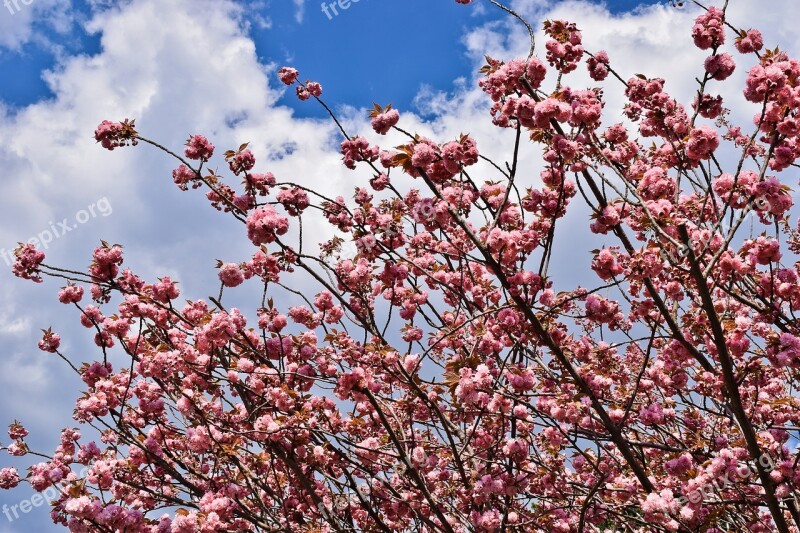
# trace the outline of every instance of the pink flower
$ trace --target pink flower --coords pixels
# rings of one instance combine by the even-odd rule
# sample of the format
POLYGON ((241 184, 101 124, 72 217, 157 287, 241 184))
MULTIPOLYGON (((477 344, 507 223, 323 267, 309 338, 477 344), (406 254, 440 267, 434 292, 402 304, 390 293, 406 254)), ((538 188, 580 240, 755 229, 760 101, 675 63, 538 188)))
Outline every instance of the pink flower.
POLYGON ((321 96, 322 92, 322 87, 319 83, 315 82, 307 82, 305 86, 297 86, 296 93, 299 99, 303 101, 310 99, 313 96, 317 98, 321 96))
POLYGON ((602 280, 606 281, 621 274, 624 270, 623 266, 619 264, 614 254, 608 249, 603 249, 596 256, 592 263, 592 268, 602 280))
POLYGON ((27 445, 22 441, 14 441, 7 447, 7 451, 10 455, 15 457, 19 457, 27 455, 28 451, 27 445))
POLYGON ((546 34, 551 37, 551 40, 547 41, 545 45, 547 52, 546 56, 549 63, 562 73, 566 74, 575 70, 584 52, 582 44, 582 36, 576 25, 573 23, 561 20, 546 21, 544 26, 546 34))
POLYGON ((601 50, 587 60, 587 65, 589 72, 591 78, 596 81, 603 81, 608 76, 609 72, 608 63, 609 65, 609 58, 606 52, 601 50))
POLYGON ((370 180, 370 184, 374 191, 381 191, 385 189, 390 183, 390 179, 386 173, 381 173, 370 180))
POLYGON ((585 305, 587 318, 596 322, 610 324, 621 321, 623 317, 620 311, 617 303, 591 293, 586 299, 585 305))
POLYGON ((427 461, 427 455, 423 447, 417 446, 412 450, 411 457, 413 464, 417 467, 423 466, 427 461))
POLYGON ((565 102, 560 101, 553 98, 548 98, 535 104, 534 117, 536 126, 547 129, 551 128, 551 120, 562 122, 568 121, 572 116, 573 109, 571 105, 565 102))
POLYGON ((778 347, 772 352, 775 353, 774 358, 778 365, 786 367, 791 366, 796 366, 800 361, 800 338, 789 333, 782 333, 779 338, 778 347))
POLYGON ((277 237, 287 233, 289 226, 287 218, 279 216, 272 206, 266 205, 252 212, 249 216, 246 221, 249 239, 257 246, 274 242, 277 237))
POLYGON ((18 473, 15 468, 3 468, 0 472, 0 489, 8 490, 14 488, 19 485, 20 478, 18 473))
POLYGON ((606 234, 614 227, 620 223, 621 218, 616 208, 612 206, 606 206, 599 215, 597 215, 596 220, 590 224, 590 228, 593 233, 606 234))
POLYGON ((663 407, 657 403, 653 403, 648 407, 640 411, 639 416, 642 423, 650 426, 662 424, 665 420, 664 411, 663 407))
POLYGON ((38 342, 38 346, 40 350, 51 353, 55 353, 58 349, 60 345, 60 335, 57 334, 48 329, 49 330, 45 330, 42 339, 38 342))
POLYGON ((316 97, 320 97, 322 94, 322 86, 317 82, 308 82, 306 85, 308 91, 312 96, 316 97))
POLYGON ((162 303, 167 303, 171 300, 175 300, 179 297, 180 293, 176 282, 166 275, 157 283, 152 286, 153 298, 162 303))
POLYGON ((689 135, 689 139, 686 143, 686 154, 690 159, 699 160, 708 159, 711 155, 719 146, 719 140, 717 132, 705 124, 699 127, 692 129, 689 135))
POLYGON ((245 149, 238 152, 228 159, 230 169, 234 174, 238 175, 244 172, 250 171, 254 166, 256 161, 254 155, 251 150, 245 149))
POLYGON ((664 517, 658 515, 668 515, 677 511, 679 503, 674 497, 671 490, 666 489, 659 493, 652 493, 648 494, 645 501, 641 505, 643 511, 646 519, 653 520, 663 520, 664 517))
POLYGON ((771 238, 763 237, 759 237, 754 241, 750 241, 752 245, 752 250, 750 254, 750 259, 752 263, 763 265, 767 265, 771 263, 777 262, 781 259, 780 245, 779 241, 771 238))
POLYGON ((187 184, 191 182, 194 189, 199 187, 203 184, 195 173, 185 165, 181 165, 172 172, 173 181, 180 189, 185 191, 188 190, 187 184))
POLYGON ((479 85, 495 102, 499 101, 505 96, 509 96, 518 92, 527 92, 529 87, 533 89, 538 89, 545 78, 547 70, 546 66, 537 57, 533 57, 529 60, 514 59, 504 64, 491 58, 487 58, 496 70, 491 71, 487 76, 479 81, 479 85))
POLYGON ((121 123, 115 122, 111 122, 107 120, 102 121, 95 131, 94 136, 97 142, 100 142, 103 147, 109 150, 113 150, 117 147, 125 146, 129 145, 134 146, 138 145, 137 133, 134 128, 134 121, 126 119, 121 123))
POLYGON ((722 81, 728 78, 735 70, 735 63, 731 55, 726 53, 710 55, 705 61, 704 66, 706 71, 713 79, 722 81))
POLYGON ((81 324, 86 328, 93 328, 104 321, 104 317, 102 313, 98 308, 93 305, 88 305, 83 311, 81 315, 80 320, 81 324))
POLYGON ((203 135, 192 135, 187 142, 187 147, 185 150, 185 154, 187 158, 195 160, 208 161, 213 155, 214 149, 214 145, 209 142, 203 135))
POLYGON ((764 66, 760 64, 754 65, 749 71, 745 82, 746 86, 744 93, 746 99, 752 102, 760 103, 764 101, 767 96, 779 91, 785 87, 790 74, 794 80, 798 77, 797 67, 797 63, 783 62, 779 62, 764 66))
POLYGON ((20 244, 14 253, 16 260, 12 268, 14 275, 21 278, 31 280, 37 283, 42 283, 39 267, 45 258, 45 254, 37 249, 31 244, 20 244))
POLYGON ((287 85, 293 84, 298 78, 298 72, 296 69, 289 67, 283 67, 279 70, 278 75, 280 81, 287 85))
POLYGON ((763 46, 763 41, 762 34, 756 29, 750 29, 742 35, 737 36, 735 40, 735 47, 739 52, 745 54, 760 51, 763 46))
POLYGON ((343 156, 343 161, 346 167, 352 169, 356 169, 356 162, 365 161, 373 162, 377 159, 379 151, 378 147, 370 146, 368 141, 363 137, 357 136, 341 142, 341 153, 343 156))
POLYGON ((11 439, 15 440, 19 440, 25 438, 29 433, 27 429, 19 422, 15 422, 9 425, 8 434, 11 439))
POLYGON ((307 193, 302 189, 298 187, 293 187, 293 188, 281 190, 276 197, 277 201, 281 203, 289 215, 293 216, 297 216, 305 210, 310 205, 310 201, 307 193))
POLYGON ((276 178, 273 174, 268 172, 269 173, 257 173, 249 174, 247 177, 246 185, 248 189, 257 192, 260 196, 265 196, 268 194, 270 187, 274 186, 276 182, 276 178))
POLYGON ((670 177, 665 169, 659 167, 655 167, 646 171, 638 185, 638 189, 643 199, 648 200, 668 199, 674 196, 676 189, 676 185, 675 180, 670 177))
POLYGON ((101 246, 94 249, 93 256, 93 260, 89 270, 90 273, 96 281, 110 281, 118 275, 119 271, 119 267, 123 262, 122 248, 118 245, 109 246, 104 243, 101 246))
POLYGON ((509 439, 502 449, 504 455, 518 462, 524 460, 528 454, 528 445, 523 439, 509 439))
POLYGON ((242 284, 244 280, 244 276, 238 265, 234 263, 226 263, 220 269, 219 274, 219 278, 226 287, 235 287, 242 284))
POLYGON ((710 119, 716 119, 723 111, 722 103, 723 101, 721 96, 711 96, 710 94, 704 93, 701 98, 695 97, 693 104, 693 108, 697 109, 700 116, 710 119))
POLYGON ((67 304, 76 303, 80 302, 82 298, 84 293, 84 289, 82 287, 74 285, 70 283, 67 287, 62 288, 58 295, 59 302, 63 304, 67 304))
POLYGON ((371 125, 375 132, 384 135, 393 127, 398 123, 400 116, 398 111, 394 109, 390 109, 382 113, 377 114, 372 118, 371 125))
POLYGON ((415 167, 424 168, 434 162, 436 158, 436 151, 430 144, 424 143, 417 143, 414 147, 414 151, 412 157, 412 163, 415 167))
POLYGON ((402 365, 404 369, 407 373, 412 375, 419 370, 420 356, 419 354, 409 354, 402 360, 402 365))
POLYGON ((491 509, 481 514, 477 519, 477 524, 481 529, 481 531, 492 532, 498 531, 501 527, 503 521, 501 513, 496 509, 491 509))
POLYGON ((724 44, 725 39, 724 30, 724 13, 718 8, 714 7, 710 7, 706 12, 697 17, 692 31, 692 35, 695 45, 701 49, 707 49, 724 44))
POLYGON ((545 65, 541 60, 535 57, 531 57, 525 66, 525 76, 531 87, 535 89, 540 87, 546 76, 547 67, 545 65))
POLYGON ((595 127, 599 125, 603 106, 603 104, 599 97, 597 92, 593 90, 588 90, 584 91, 575 91, 572 95, 570 103, 572 110, 572 114, 569 120, 571 124, 575 126, 584 125, 590 127, 595 127))
POLYGON ((675 476, 680 476, 687 472, 694 464, 694 461, 689 453, 685 453, 678 457, 666 462, 664 466, 669 474, 675 476))

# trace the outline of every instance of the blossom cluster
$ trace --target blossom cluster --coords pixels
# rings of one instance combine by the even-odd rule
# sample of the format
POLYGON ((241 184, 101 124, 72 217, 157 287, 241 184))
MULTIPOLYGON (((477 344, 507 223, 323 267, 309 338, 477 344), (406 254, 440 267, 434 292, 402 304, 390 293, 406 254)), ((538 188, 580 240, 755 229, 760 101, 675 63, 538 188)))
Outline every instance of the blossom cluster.
MULTIPOLYGON (((50 266, 33 246, 20 245, 13 273, 24 279, 68 278, 57 300, 78 310, 78 322, 93 334, 97 355, 74 366, 85 386, 75 401, 74 417, 87 431, 65 428, 53 454, 31 453, 24 424, 11 423, 7 453, 33 457, 26 477, 13 468, 0 468, 0 489, 60 487, 50 517, 74 531, 189 532, 234 531, 402 531, 499 533, 503 531, 797 532, 800 515, 792 496, 800 490, 797 441, 800 436, 800 329, 794 316, 800 311, 800 235, 785 175, 800 153, 800 62, 780 50, 766 51, 757 29, 733 31, 722 7, 703 10, 685 36, 711 55, 700 65, 695 102, 680 102, 668 92, 668 79, 638 75, 623 81, 606 51, 587 51, 578 25, 564 20, 546 21, 544 57, 488 59, 478 80, 492 124, 514 141, 504 162, 491 160, 476 134, 436 139, 405 132, 399 110, 375 104, 361 131, 343 132, 340 162, 361 180, 351 193, 330 197, 266 171, 247 143, 218 155, 205 135, 190 135, 172 179, 181 190, 202 189, 213 208, 236 219, 254 247, 249 257, 217 262, 219 284, 207 298, 186 300, 172 278, 145 279, 126 267, 123 247, 102 242, 85 272, 50 266), (754 124, 730 124, 722 97, 709 92, 717 84, 734 84, 736 61, 752 62, 742 91, 756 113, 754 124), (572 287, 551 271, 551 256, 564 246, 597 283, 572 287), (609 122, 605 94, 613 88, 625 96, 625 122, 609 122), (316 252, 301 231, 308 219, 330 231, 316 252), (520 166, 520 151, 541 153, 542 170, 534 177, 520 166), (230 293, 261 297, 255 309, 228 306, 230 293), (572 253, 581 231, 600 245, 589 254, 572 253), (573 74, 584 60, 592 86, 580 86, 573 74), (744 464, 753 465, 747 476, 731 475, 744 464), (226 175, 207 169, 219 159, 226 175)), ((130 121, 99 125, 96 138, 108 150, 143 140, 130 121)), ((322 87, 286 66, 276 74, 302 100, 322 100, 322 87)), ((70 361, 57 332, 46 329, 38 347, 70 361)))

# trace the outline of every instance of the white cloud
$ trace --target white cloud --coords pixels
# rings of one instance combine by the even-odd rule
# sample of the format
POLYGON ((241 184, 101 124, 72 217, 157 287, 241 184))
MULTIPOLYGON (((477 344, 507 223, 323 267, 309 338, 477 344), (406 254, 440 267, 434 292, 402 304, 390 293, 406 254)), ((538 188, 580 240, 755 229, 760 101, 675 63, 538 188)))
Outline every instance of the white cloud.
POLYGON ((32 41, 47 47, 56 47, 55 43, 47 39, 39 29, 43 28, 61 34, 67 33, 75 21, 70 9, 70 0, 0 0, 0 51, 5 48, 17 51, 25 44, 32 41))
POLYGON ((293 0, 296 9, 295 14, 295 18, 298 23, 302 23, 303 21, 305 10, 305 0, 293 0))

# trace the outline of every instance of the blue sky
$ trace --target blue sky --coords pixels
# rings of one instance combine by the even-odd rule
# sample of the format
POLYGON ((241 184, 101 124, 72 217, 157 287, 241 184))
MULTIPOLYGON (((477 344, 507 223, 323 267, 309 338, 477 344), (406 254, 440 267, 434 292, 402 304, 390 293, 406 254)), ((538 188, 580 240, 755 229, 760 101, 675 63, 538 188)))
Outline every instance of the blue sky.
MULTIPOLYGON (((289 0, 244 3, 244 18, 250 21, 250 34, 256 45, 259 58, 265 63, 291 63, 324 84, 331 99, 339 103, 362 107, 388 97, 400 108, 410 108, 422 84, 417 72, 425 72, 425 84, 439 90, 451 90, 455 79, 472 75, 471 62, 459 45, 468 29, 505 16, 495 10, 465 8, 450 0, 363 0, 334 15, 330 7, 325 14, 318 0, 307 0, 300 19, 297 6, 289 0)), ((99 51, 99 33, 85 31, 84 24, 92 15, 91 2, 71 1, 68 8, 71 18, 66 27, 54 28, 46 21, 34 21, 35 37, 13 49, 0 49, 0 69, 3 81, 0 85, 0 101, 11 106, 25 106, 54 95, 41 75, 46 71, 59 68, 59 60, 74 54, 93 55, 99 51)), ((632 10, 641 5, 653 4, 660 0, 612 0, 605 3, 612 12, 618 13, 632 10)), ((31 7, 20 4, 20 12, 0 6, 0 19, 12 22, 31 7)), ((319 108, 299 105, 292 97, 284 101, 304 115, 321 115, 319 108)))
MULTIPOLYGON (((253 251, 238 225, 208 207, 203 195, 179 192, 169 177, 174 163, 148 147, 110 152, 99 149, 90 134, 102 119, 136 118, 139 130, 178 150, 190 133, 205 133, 221 151, 249 141, 258 158, 257 169, 345 198, 370 176, 344 169, 334 145, 338 134, 313 102, 299 103, 275 78, 276 68, 289 63, 325 86, 325 99, 345 115, 347 129, 374 138, 364 117, 372 102, 392 103, 402 111, 402 126, 432 138, 451 139, 466 131, 477 138, 482 152, 503 162, 508 152, 508 137, 487 120, 485 96, 476 88, 476 72, 484 52, 506 60, 528 52, 521 26, 482 1, 463 7, 450 0, 363 0, 329 20, 316 1, 307 0, 301 18, 295 0, 258 0, 245 3, 228 0, 85 0, 33 0, 12 15, 0 2, 0 181, 0 253, 104 199, 114 212, 91 220, 53 242, 46 251, 50 264, 83 269, 100 239, 125 245, 127 265, 150 281, 168 275, 180 281, 185 298, 204 298, 216 282, 216 259, 239 263, 253 251)), ((29 425, 31 446, 51 451, 57 443, 57 427, 72 426, 71 413, 80 382, 53 358, 35 349, 42 328, 52 327, 62 335, 64 350, 79 361, 93 359, 96 348, 72 311, 56 303, 57 281, 36 285, 16 280, 0 259, 0 429, 15 416, 29 425)), ((636 0, 619 0, 604 4, 592 1, 508 0, 540 29, 543 18, 568 18, 578 22, 590 50, 606 49, 624 77, 640 72, 669 78, 668 90, 688 105, 705 55, 690 44, 692 10, 677 11, 658 1, 636 10, 636 0)), ((768 11, 752 0, 731 0, 730 18, 765 29, 768 44, 800 50, 794 19, 779 15, 796 9, 795 0, 775 0, 768 11)), ((599 245, 573 236, 553 251, 559 282, 575 285, 588 270, 589 251, 599 245)), ((0 533, 52 530, 45 508, 39 508, 12 522, 0 513, 0 533)), ((524 153, 520 165, 524 179, 535 184, 541 164, 535 153, 524 153)), ((606 120, 620 120, 621 92, 612 84, 607 92, 606 120)), ((24 490, 0 493, 0 506, 16 504, 30 494, 24 490)), ((734 113, 741 122, 748 121, 754 112, 745 106, 734 113)), ((566 223, 585 230, 581 211, 566 223)), ((579 84, 590 83, 584 72, 577 74, 579 84)), ((0 468, 11 461, 0 451, 0 468)), ((491 180, 491 168, 479 168, 491 180)), ((320 229, 309 225, 308 236, 320 229)))

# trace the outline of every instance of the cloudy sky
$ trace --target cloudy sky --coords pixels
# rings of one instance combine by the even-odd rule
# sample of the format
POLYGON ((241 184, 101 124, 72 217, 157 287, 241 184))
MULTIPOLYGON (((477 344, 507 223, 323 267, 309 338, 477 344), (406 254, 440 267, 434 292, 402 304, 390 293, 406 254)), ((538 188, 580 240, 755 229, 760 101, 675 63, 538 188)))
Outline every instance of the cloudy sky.
MULTIPOLYGON (((370 177, 340 166, 336 132, 317 105, 299 102, 276 81, 275 70, 286 63, 297 67, 304 78, 321 81, 326 98, 352 132, 368 133, 365 109, 374 103, 392 103, 403 112, 402 127, 445 141, 465 131, 475 135, 483 153, 501 161, 508 156, 509 137, 487 121, 486 100, 476 88, 476 73, 485 53, 505 60, 527 53, 524 29, 483 0, 466 7, 449 0, 362 0, 346 9, 323 9, 318 0, 231 0, 7 0, 0 8, 0 254, 50 228, 72 228, 47 245, 48 264, 83 268, 100 239, 125 245, 127 265, 151 281, 166 274, 180 280, 185 298, 203 298, 215 292, 215 259, 238 262, 247 258, 252 249, 237 223, 209 208, 202 195, 179 192, 170 179, 173 162, 146 146, 107 153, 94 143, 91 132, 102 119, 136 118, 139 132, 178 150, 189 133, 204 133, 222 150, 250 141, 258 158, 257 169, 347 198, 354 185, 370 177)), ((31 429, 31 444, 52 451, 60 427, 72 424, 71 411, 79 383, 60 363, 35 348, 41 329, 51 326, 62 334, 64 350, 78 361, 94 359, 93 344, 71 309, 59 305, 54 295, 61 284, 51 281, 38 285, 14 279, 2 258, 0 263, 0 427, 17 417, 31 429)), ((705 55, 692 47, 689 37, 696 8, 675 9, 668 2, 511 0, 511 4, 539 28, 545 18, 567 18, 578 23, 590 51, 606 49, 623 78, 638 73, 668 78, 667 89, 688 104, 705 55)), ((753 0, 731 0, 729 20, 735 25, 765 29, 767 45, 798 51, 795 0, 771 0, 768 7, 753 0)), ((556 250, 562 283, 575 282, 588 267, 590 242, 578 253, 573 239, 556 250)), ((18 517, 0 514, 0 533, 51 530, 45 506, 18 517)), ((620 120, 620 86, 608 85, 607 120, 620 120)), ((537 157, 533 151, 522 156, 529 183, 536 183, 537 157)), ((0 504, 14 505, 30 495, 24 489, 0 494, 0 504)), ((754 113, 744 105, 733 114, 745 120, 754 113)), ((588 83, 581 73, 575 84, 588 83)), ((3 453, 0 465, 11 462, 3 453)))

